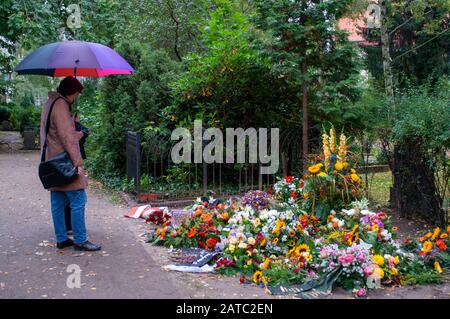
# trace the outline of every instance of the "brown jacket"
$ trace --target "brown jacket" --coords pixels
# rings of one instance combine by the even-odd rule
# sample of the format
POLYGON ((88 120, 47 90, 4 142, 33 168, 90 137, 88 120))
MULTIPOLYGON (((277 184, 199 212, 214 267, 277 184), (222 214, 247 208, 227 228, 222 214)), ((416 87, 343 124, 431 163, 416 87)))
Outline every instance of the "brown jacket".
MULTIPOLYGON (((43 107, 41 115, 40 137, 41 145, 41 155, 46 136, 45 133, 46 123, 51 104, 56 98, 61 97, 54 105, 50 120, 50 125, 49 132, 47 136, 47 147, 45 161, 66 150, 75 166, 83 166, 79 145, 79 141, 76 132, 74 122, 70 114, 70 105, 66 98, 56 92, 49 92, 47 100, 43 107)), ((78 190, 87 188, 87 178, 84 174, 80 174, 72 183, 59 187, 55 187, 48 190, 52 191, 67 191, 78 190)))

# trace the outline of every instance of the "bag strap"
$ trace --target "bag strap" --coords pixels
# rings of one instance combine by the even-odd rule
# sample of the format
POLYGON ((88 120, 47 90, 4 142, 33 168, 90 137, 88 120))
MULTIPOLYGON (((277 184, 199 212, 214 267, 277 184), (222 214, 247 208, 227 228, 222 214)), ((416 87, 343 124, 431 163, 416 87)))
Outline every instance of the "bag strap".
POLYGON ((57 97, 52 103, 50 107, 49 112, 47 117, 46 126, 45 133, 46 131, 45 137, 45 141, 43 146, 43 150, 41 156, 41 162, 43 162, 45 161, 45 157, 47 146, 47 137, 50 127, 50 119, 53 108, 56 101, 62 97, 57 97))

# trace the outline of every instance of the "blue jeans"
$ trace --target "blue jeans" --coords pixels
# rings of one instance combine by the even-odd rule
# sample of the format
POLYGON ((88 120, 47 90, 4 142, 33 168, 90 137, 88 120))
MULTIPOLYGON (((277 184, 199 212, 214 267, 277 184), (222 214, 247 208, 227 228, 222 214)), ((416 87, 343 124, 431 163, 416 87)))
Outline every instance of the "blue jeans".
POLYGON ((87 239, 85 220, 85 205, 87 201, 87 196, 85 190, 68 191, 56 191, 58 192, 51 191, 51 207, 53 223, 57 242, 62 242, 68 239, 65 221, 65 208, 69 203, 71 210, 71 216, 73 235, 75 244, 83 244, 87 239))

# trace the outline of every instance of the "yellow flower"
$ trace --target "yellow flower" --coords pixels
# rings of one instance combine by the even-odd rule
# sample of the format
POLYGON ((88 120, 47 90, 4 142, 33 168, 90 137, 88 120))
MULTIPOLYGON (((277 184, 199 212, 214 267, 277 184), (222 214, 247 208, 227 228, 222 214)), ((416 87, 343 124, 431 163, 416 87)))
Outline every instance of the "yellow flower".
POLYGON ((343 168, 346 169, 349 165, 349 163, 348 162, 344 162, 343 164, 343 168))
POLYGON ((390 273, 395 276, 398 275, 398 271, 397 268, 393 267, 395 268, 391 268, 390 271, 390 273))
POLYGON ((382 279, 384 276, 384 271, 380 268, 378 267, 374 269, 373 274, 374 275, 379 278, 382 279))
POLYGON ((302 244, 296 248, 295 252, 296 254, 300 254, 304 252, 308 252, 309 254, 310 250, 309 248, 306 244, 302 244))
POLYGON ((439 273, 442 273, 442 269, 439 263, 440 262, 435 262, 434 265, 435 270, 439 273))
POLYGON ((392 230, 393 232, 398 230, 398 227, 394 226, 393 225, 392 230))
POLYGON ((356 170, 352 168, 351 171, 352 174, 356 174, 356 170))
POLYGON ((277 244, 279 240, 279 238, 275 238, 273 241, 273 244, 276 245, 277 245, 277 244))
POLYGON ((317 174, 320 170, 320 167, 317 163, 316 165, 310 166, 308 169, 309 172, 313 174, 317 174))
POLYGON ((235 250, 235 245, 230 245, 229 248, 229 249, 232 254, 235 250))
POLYGON ((246 251, 248 252, 246 252, 249 257, 253 256, 252 255, 252 251, 248 250, 246 251))
POLYGON ((304 199, 309 199, 309 193, 304 193, 303 196, 304 199))
POLYGON ((339 171, 343 169, 344 168, 344 164, 343 163, 338 161, 337 163, 336 161, 335 168, 335 169, 339 171))
POLYGON ((252 264, 252 260, 251 259, 247 261, 247 265, 250 266, 252 264))
POLYGON ((328 176, 325 172, 321 172, 316 176, 323 177, 327 177, 328 176))
POLYGON ((444 239, 448 238, 448 234, 446 233, 444 233, 440 235, 441 240, 442 239, 444 239))
POLYGON ((431 232, 429 232, 425 234, 425 237, 428 238, 432 237, 433 233, 431 232))
POLYGON ((425 241, 423 244, 422 250, 426 253, 430 251, 433 247, 433 245, 431 241, 425 241))
POLYGON ((351 175, 351 179, 356 183, 358 183, 360 179, 358 175, 356 173, 352 173, 351 175))
POLYGON ((259 283, 261 281, 262 273, 261 271, 256 271, 253 275, 253 282, 255 283, 259 283))
POLYGON ((378 224, 374 224, 372 228, 372 231, 377 232, 378 232, 379 228, 378 224))
POLYGON ((393 259, 395 265, 398 265, 400 262, 399 256, 395 256, 393 259))
POLYGON ((438 227, 434 230, 432 237, 432 240, 435 240, 438 236, 440 232, 441 229, 438 227))
POLYGON ((266 258, 263 263, 263 266, 262 264, 261 270, 265 270, 269 267, 270 263, 270 258, 266 258))
POLYGON ((374 255, 372 259, 377 265, 382 266, 384 264, 384 260, 383 256, 379 255, 374 255))

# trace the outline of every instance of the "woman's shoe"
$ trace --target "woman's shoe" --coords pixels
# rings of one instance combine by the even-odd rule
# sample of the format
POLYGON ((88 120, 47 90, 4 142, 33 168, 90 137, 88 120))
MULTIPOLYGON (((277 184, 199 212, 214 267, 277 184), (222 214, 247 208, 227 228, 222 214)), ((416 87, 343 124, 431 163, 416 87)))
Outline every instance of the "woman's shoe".
POLYGON ((57 242, 57 248, 59 249, 63 249, 67 247, 75 245, 74 244, 74 242, 70 239, 68 239, 62 242, 57 242))
POLYGON ((75 244, 75 245, 74 249, 77 251, 96 251, 101 250, 101 246, 94 244, 88 241, 87 241, 82 244, 75 244))

